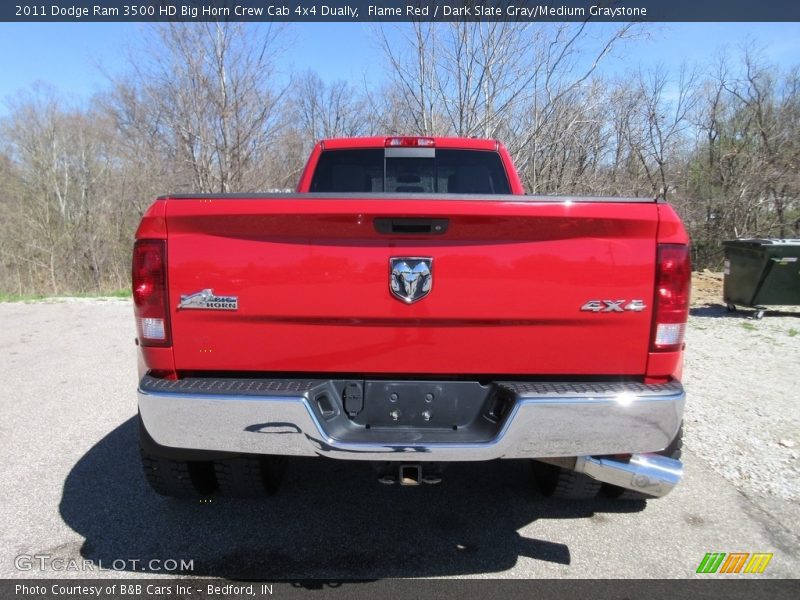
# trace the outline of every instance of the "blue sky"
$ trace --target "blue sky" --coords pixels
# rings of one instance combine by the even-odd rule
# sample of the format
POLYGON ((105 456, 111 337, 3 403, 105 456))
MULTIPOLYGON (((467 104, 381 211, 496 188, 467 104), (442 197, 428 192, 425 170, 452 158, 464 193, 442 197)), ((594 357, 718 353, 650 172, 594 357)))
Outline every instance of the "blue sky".
MULTIPOLYGON (((133 23, 0 23, 0 114, 6 112, 5 101, 37 81, 48 82, 69 100, 80 103, 107 86, 107 79, 103 72, 117 73, 124 68, 128 48, 133 46, 145 25, 133 23)), ((644 25, 647 36, 628 43, 602 67, 609 73, 623 73, 631 69, 659 64, 673 70, 683 62, 703 61, 722 52, 737 53, 742 44, 751 43, 761 47, 766 58, 783 68, 800 63, 800 23, 663 23, 644 25)), ((286 33, 291 43, 280 65, 284 73, 314 69, 326 80, 344 79, 359 85, 365 78, 373 83, 383 78, 381 54, 374 42, 375 23, 296 23, 288 25, 286 33)), ((597 36, 613 24, 591 24, 597 36)))

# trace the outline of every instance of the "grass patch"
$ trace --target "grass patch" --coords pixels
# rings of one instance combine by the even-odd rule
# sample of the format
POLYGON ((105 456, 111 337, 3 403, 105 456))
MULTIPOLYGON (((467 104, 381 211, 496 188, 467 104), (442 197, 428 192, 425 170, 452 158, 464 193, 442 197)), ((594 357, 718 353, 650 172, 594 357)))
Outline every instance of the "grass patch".
POLYGON ((12 294, 0 292, 0 302, 26 302, 42 300, 48 297, 44 295, 26 295, 12 294))
POLYGON ((121 298, 127 298, 131 297, 131 289, 122 289, 97 292, 67 292, 55 295, 37 294, 24 294, 22 295, 11 293, 0 292, 0 302, 33 302, 45 300, 52 298, 77 297, 80 298, 102 298, 106 297, 121 298))
POLYGON ((741 323, 741 326, 745 329, 750 331, 754 331, 758 329, 757 328, 754 324, 745 321, 741 323))
POLYGON ((797 336, 799 332, 796 329, 792 328, 793 329, 789 329, 788 333, 789 337, 793 337, 797 336))
POLYGON ((128 298, 132 296, 132 292, 130 288, 125 288, 117 290, 111 291, 107 293, 101 294, 97 295, 109 297, 128 298))

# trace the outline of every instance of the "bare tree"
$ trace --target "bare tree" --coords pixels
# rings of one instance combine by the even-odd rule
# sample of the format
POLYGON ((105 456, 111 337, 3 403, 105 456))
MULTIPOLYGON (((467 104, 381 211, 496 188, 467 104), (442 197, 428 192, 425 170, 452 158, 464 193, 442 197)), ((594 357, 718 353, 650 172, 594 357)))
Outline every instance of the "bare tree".
POLYGON ((149 51, 131 58, 133 77, 117 79, 113 99, 114 113, 118 127, 133 145, 146 140, 160 152, 163 159, 174 159, 177 169, 189 179, 187 187, 199 192, 223 192, 255 189, 264 184, 255 167, 276 137, 280 123, 279 104, 285 90, 275 86, 275 77, 279 30, 270 25, 256 31, 240 23, 222 22, 194 24, 171 23, 155 26, 147 42, 149 51))
POLYGON ((4 231, 5 253, 14 255, 24 266, 21 270, 30 274, 30 287, 57 293, 64 289, 98 289, 117 274, 112 257, 117 240, 106 231, 115 226, 113 200, 115 165, 113 132, 100 114, 62 107, 53 91, 37 89, 32 96, 13 104, 3 132, 19 181, 19 190, 15 217, 25 226, 4 231))
POLYGON ((667 159, 670 155, 674 156, 677 148, 681 143, 681 137, 690 126, 689 115, 698 101, 695 91, 696 75, 682 66, 677 81, 673 83, 662 69, 657 69, 647 74, 640 72, 637 81, 638 96, 640 100, 637 131, 629 133, 632 144, 650 183, 652 196, 665 200, 671 188, 669 179, 667 159))
POLYGON ((323 138, 340 137, 351 137, 366 134, 369 124, 364 117, 367 111, 365 98, 357 89, 344 81, 338 81, 327 83, 314 71, 308 71, 293 81, 292 103, 298 129, 309 144, 323 138))
POLYGON ((746 50, 738 70, 726 60, 721 60, 705 85, 694 122, 698 132, 698 146, 689 164, 691 173, 689 194, 695 201, 686 205, 685 213, 694 236, 697 258, 700 263, 718 263, 721 258, 720 240, 745 236, 778 236, 797 235, 800 215, 800 177, 797 166, 800 161, 800 97, 798 93, 800 79, 796 68, 782 76, 752 53, 746 50))

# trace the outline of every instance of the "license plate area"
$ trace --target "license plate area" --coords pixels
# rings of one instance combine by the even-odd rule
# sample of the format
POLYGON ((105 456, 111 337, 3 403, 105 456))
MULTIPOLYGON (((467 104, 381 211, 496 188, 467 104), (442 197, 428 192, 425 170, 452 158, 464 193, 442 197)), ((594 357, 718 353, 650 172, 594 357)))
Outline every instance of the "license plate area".
POLYGON ((353 422, 366 428, 377 429, 396 429, 400 428, 454 430, 466 428, 479 419, 486 410, 493 390, 491 386, 484 386, 477 382, 448 382, 426 381, 397 382, 374 380, 366 380, 364 384, 364 395, 363 410, 351 418, 353 422))

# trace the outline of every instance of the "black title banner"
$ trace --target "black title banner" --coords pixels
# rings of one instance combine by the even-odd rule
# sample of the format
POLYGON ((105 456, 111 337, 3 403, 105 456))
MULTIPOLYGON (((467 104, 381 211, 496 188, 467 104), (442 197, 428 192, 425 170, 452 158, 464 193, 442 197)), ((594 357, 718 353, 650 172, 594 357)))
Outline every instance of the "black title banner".
POLYGON ((467 21, 509 21, 532 22, 595 21, 685 22, 694 21, 727 22, 800 21, 800 1, 795 0, 621 0, 402 0, 139 0, 51 0, 36 2, 0 2, 0 22, 130 22, 161 21, 187 22, 232 21, 249 22, 288 21, 305 22, 434 21, 438 22, 467 21))

